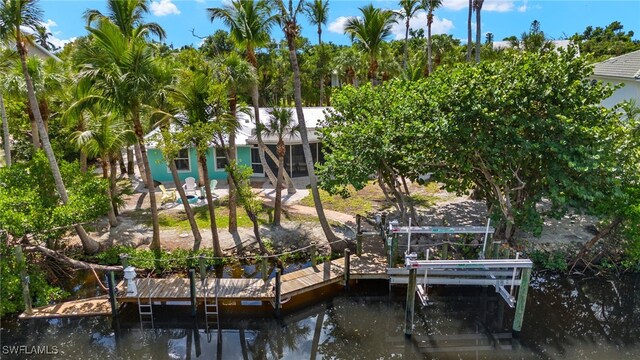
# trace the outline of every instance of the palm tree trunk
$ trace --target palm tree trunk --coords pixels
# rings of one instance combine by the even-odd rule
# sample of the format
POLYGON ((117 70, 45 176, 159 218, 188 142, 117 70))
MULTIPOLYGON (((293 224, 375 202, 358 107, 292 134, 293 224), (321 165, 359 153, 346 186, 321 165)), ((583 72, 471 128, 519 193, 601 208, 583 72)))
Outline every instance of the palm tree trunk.
POLYGON ((80 152, 80 158, 79 160, 81 172, 86 173, 88 169, 88 157, 86 151, 85 151, 81 149, 80 152))
POLYGON ((404 48, 403 65, 403 69, 406 70, 408 66, 408 40, 410 24, 410 20, 408 17, 405 23, 405 35, 404 48))
MULTIPOLYGON (((231 179, 230 175, 227 176, 229 194, 228 197, 229 219, 229 225, 228 229, 230 233, 237 233, 238 229, 237 222, 237 190, 234 183, 231 179)), ((236 132, 229 133, 229 148, 227 154, 229 163, 236 161, 236 132)), ((233 89, 229 102, 231 115, 236 119, 237 103, 237 94, 233 89)))
POLYGON ((296 106, 296 110, 304 154, 308 171, 312 194, 314 199, 315 208, 323 231, 327 239, 330 243, 332 250, 334 247, 333 242, 337 239, 330 226, 324 213, 317 184, 317 180, 314 167, 313 160, 308 137, 307 129, 302 108, 301 84, 299 64, 298 63, 295 45, 295 35, 291 32, 287 32, 286 34, 289 51, 289 55, 294 76, 294 98, 296 106))
MULTIPOLYGON (((149 188, 149 184, 147 176, 145 164, 146 164, 145 160, 143 159, 140 142, 138 141, 134 146, 136 162, 140 175, 141 178, 145 187, 149 188)), ((140 131, 142 132, 142 128, 140 131)), ((151 176, 150 173, 149 176, 151 176)), ((146 153, 146 148, 145 151, 146 153)))
POLYGON ((213 201, 210 184, 208 171, 207 166, 207 162, 206 155, 199 156, 199 161, 202 167, 205 184, 204 183, 210 219, 210 224, 212 236, 212 244, 215 257, 222 257, 223 255, 218 235, 215 214, 215 205, 213 201))
MULTIPOLYGON (((112 199, 113 198, 110 184, 106 189, 107 197, 109 198, 108 219, 110 227, 115 227, 119 224, 116 216, 115 211, 114 205, 112 199)), ((103 155, 101 161, 103 177, 105 180, 109 181, 109 164, 108 157, 103 155)))
POLYGON ((284 168, 285 148, 284 142, 281 139, 278 144, 278 171, 275 195, 274 216, 274 225, 279 226, 281 221, 282 203, 282 188, 284 168))
POLYGON ((194 213, 188 201, 184 188, 180 185, 180 181, 175 163, 174 161, 167 161, 174 182, 176 185, 176 189, 182 202, 184 206, 185 212, 191 228, 194 238, 193 251, 198 251, 201 245, 202 237, 195 219, 194 213))
POLYGON ((427 46, 428 68, 428 72, 430 76, 431 74, 433 69, 432 68, 433 61, 432 60, 432 40, 431 36, 432 20, 433 14, 432 16, 431 10, 428 15, 427 26, 427 46))
POLYGON ((320 53, 320 60, 319 58, 321 73, 320 72, 319 89, 319 105, 322 107, 324 103, 324 72, 323 74, 324 66, 324 50, 323 50, 321 37, 322 31, 322 24, 318 24, 318 41, 320 53))
MULTIPOLYGON (((285 168, 283 174, 284 180, 287 186, 287 193, 290 194, 294 194, 298 191, 295 189, 295 185, 292 180, 285 168)), ((278 159, 269 148, 266 148, 265 154, 269 156, 275 163, 278 163, 278 159)))
POLYGON ((476 63, 480 62, 481 40, 481 11, 483 4, 483 0, 475 0, 476 2, 476 41, 475 48, 476 46, 475 59, 476 63))
POLYGON ((122 154, 121 149, 118 153, 118 157, 117 160, 118 162, 121 175, 125 175, 127 172, 126 164, 125 164, 123 155, 122 154))
POLYGON ((3 143, 5 155, 5 163, 7 167, 10 167, 12 163, 11 155, 11 151, 9 131, 8 122, 5 109, 3 95, 0 91, 0 110, 2 119, 3 139, 3 143))
MULTIPOLYGON (((134 125, 134 129, 137 140, 137 147, 139 147, 141 162, 139 160, 139 168, 141 164, 142 169, 141 176, 145 179, 151 179, 151 176, 149 164, 142 125, 139 116, 138 110, 135 106, 132 110, 132 118, 134 125)), ((157 200, 155 194, 155 188, 151 182, 149 182, 148 190, 152 217, 153 231, 152 241, 149 248, 154 251, 159 252, 161 248, 159 229, 159 224, 157 204, 157 200)))
POLYGON ((109 178, 110 196, 111 201, 115 215, 117 216, 119 215, 118 210, 117 203, 115 199, 118 194, 117 187, 117 169, 116 165, 117 159, 111 155, 109 158, 109 168, 110 174, 109 178))
POLYGON ((127 152, 127 171, 128 175, 133 176, 135 172, 134 169, 134 152, 130 145, 126 150, 127 152))
MULTIPOLYGON (((28 94, 29 106, 32 112, 42 139, 42 145, 51 168, 57 191, 63 203, 67 204, 68 200, 68 196, 53 150, 40 113, 32 81, 27 69, 26 58, 26 51, 23 43, 20 38, 16 40, 17 46, 28 94)), ((75 229, 81 241, 85 253, 90 254, 96 253, 99 249, 99 243, 88 236, 82 225, 74 225, 75 229)))
POLYGON ((467 62, 471 62, 472 46, 472 22, 471 24, 472 19, 473 5, 473 0, 469 0, 468 15, 468 20, 467 24, 468 28, 467 41, 468 39, 467 46, 467 62))
POLYGON ((41 145, 39 133, 39 128, 36 121, 32 111, 29 107, 29 114, 31 126, 32 140, 33 145, 35 150, 41 149, 41 145))

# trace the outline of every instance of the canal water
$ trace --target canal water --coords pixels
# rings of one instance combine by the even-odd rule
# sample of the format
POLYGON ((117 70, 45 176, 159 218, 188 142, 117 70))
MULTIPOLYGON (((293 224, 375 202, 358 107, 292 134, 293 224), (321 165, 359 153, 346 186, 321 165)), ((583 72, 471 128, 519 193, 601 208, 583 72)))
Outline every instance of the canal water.
MULTIPOLYGON (((634 275, 613 278, 601 277, 568 277, 539 271, 533 275, 522 332, 517 339, 512 337, 511 328, 514 313, 491 288, 434 287, 429 289, 429 303, 425 306, 416 303, 415 330, 410 340, 404 336, 405 289, 401 287, 389 289, 385 281, 361 282, 351 290, 300 311, 285 315, 282 319, 266 318, 229 318, 222 315, 221 330, 206 333, 203 319, 194 322, 187 311, 176 309, 171 311, 171 316, 159 318, 152 329, 149 325, 141 328, 136 316, 123 317, 116 331, 109 317, 19 321, 9 318, 1 319, 0 359, 313 359, 640 359, 640 276, 634 275), (22 346, 22 355, 9 354, 22 346)), ((84 291, 82 286, 77 286, 76 292, 84 291)))

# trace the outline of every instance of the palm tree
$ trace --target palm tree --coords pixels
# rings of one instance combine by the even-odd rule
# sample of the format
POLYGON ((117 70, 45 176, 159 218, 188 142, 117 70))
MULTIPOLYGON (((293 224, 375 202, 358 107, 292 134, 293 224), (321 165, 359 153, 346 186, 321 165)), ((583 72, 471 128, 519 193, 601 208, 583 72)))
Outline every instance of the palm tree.
POLYGON ((108 15, 104 15, 100 11, 93 9, 85 11, 84 16, 87 21, 87 26, 91 26, 101 20, 109 20, 118 27, 125 38, 130 39, 140 37, 148 37, 155 34, 162 41, 166 36, 165 32, 159 24, 155 23, 143 23, 143 16, 149 12, 148 0, 107 0, 108 15))
POLYGON ((484 1, 485 0, 474 0, 474 9, 476 13, 476 49, 475 58, 476 64, 480 62, 481 39, 481 11, 484 1))
POLYGON ((406 70, 408 66, 408 40, 410 24, 410 20, 424 7, 420 3, 421 0, 400 0, 401 11, 396 12, 399 19, 405 21, 405 38, 404 42, 403 65, 403 69, 406 70))
POLYGON ((56 51, 60 49, 48 40, 50 36, 51 38, 52 33, 48 31, 46 27, 41 24, 34 29, 35 31, 34 35, 37 43, 41 46, 47 50, 52 51, 56 51))
POLYGON ((317 26, 318 41, 320 54, 318 67, 321 69, 319 85, 320 99, 320 106, 323 106, 324 102, 324 72, 322 71, 324 68, 324 54, 322 44, 322 26, 327 24, 329 11, 329 0, 314 0, 306 3, 305 8, 308 18, 311 24, 317 26))
POLYGON ((293 111, 288 108, 273 108, 270 112, 270 117, 264 126, 257 130, 262 132, 266 136, 274 136, 278 139, 277 143, 278 169, 277 182, 275 188, 276 190, 274 212, 274 225, 279 226, 280 224, 282 208, 282 190, 285 168, 284 164, 286 152, 286 147, 284 141, 285 136, 293 137, 300 129, 294 125, 293 116, 293 111))
POLYGON ((467 38, 467 59, 466 57, 467 62, 471 62, 472 46, 472 21, 473 5, 473 1, 475 0, 469 0, 468 11, 467 31, 468 29, 467 38))
MULTIPOLYGON (((2 120, 3 142, 5 157, 5 166, 10 167, 12 163, 11 153, 10 136, 7 117, 4 102, 4 80, 0 87, 0 113, 2 120)), ((12 66, 16 52, 8 50, 3 50, 0 54, 0 74, 7 74, 12 66)))
POLYGON ((442 0, 422 0, 422 4, 423 8, 427 11, 427 47, 428 69, 428 73, 431 74, 433 69, 432 50, 432 43, 431 30, 433 22, 433 11, 441 6, 442 6, 442 0))
POLYGON ((326 238, 332 244, 337 239, 330 226, 325 216, 318 188, 310 145, 309 146, 308 134, 302 106, 300 70, 297 58, 296 47, 296 39, 299 33, 299 29, 296 18, 304 6, 301 0, 294 9, 293 5, 293 1, 289 0, 288 9, 284 4, 283 0, 272 0, 272 2, 279 11, 278 20, 283 29, 286 38, 289 51, 289 55, 294 77, 294 99, 296 107, 296 112, 305 160, 309 175, 309 179, 315 207, 320 223, 326 238))
POLYGON ((368 77, 374 85, 376 81, 376 74, 378 65, 377 61, 382 44, 391 34, 391 30, 392 24, 396 22, 395 15, 392 11, 375 8, 373 5, 368 5, 359 9, 362 14, 362 18, 354 17, 349 18, 345 26, 345 33, 350 35, 352 41, 355 41, 363 47, 369 58, 369 64, 368 77))
MULTIPOLYGON (((254 68, 257 74, 258 70, 258 63, 255 50, 269 43, 271 39, 269 33, 271 28, 275 22, 275 18, 270 14, 270 10, 265 0, 232 0, 219 8, 208 8, 207 11, 211 21, 220 19, 229 29, 231 39, 241 48, 245 50, 247 59, 254 68)), ((264 153, 268 150, 263 141, 261 136, 258 132, 256 136, 259 147, 259 156, 264 170, 271 183, 275 184, 276 180, 275 176, 269 167, 264 153)), ((254 120, 257 127, 261 125, 259 113, 259 100, 258 83, 256 82, 252 87, 251 92, 251 96, 254 109, 254 120)))
MULTIPOLYGON (((40 135, 43 148, 50 165, 57 191, 61 200, 65 204, 69 201, 68 196, 46 129, 39 109, 34 87, 27 66, 27 40, 22 31, 22 27, 33 29, 38 25, 42 23, 42 11, 39 7, 36 0, 3 0, 0 4, 0 38, 11 38, 15 41, 27 89, 29 103, 29 107, 34 115, 40 135)), ((75 225, 75 229, 82 243, 84 251, 91 254, 99 251, 99 243, 89 237, 84 228, 80 225, 75 225)))
POLYGON ((130 129, 125 121, 118 114, 108 113, 99 117, 99 111, 95 109, 92 111, 87 111, 85 115, 89 120, 84 131, 77 131, 72 134, 72 138, 80 148, 90 156, 99 156, 102 164, 103 177, 109 181, 110 186, 107 187, 107 195, 111 200, 108 215, 109 222, 111 227, 117 226, 118 222, 116 216, 116 205, 114 199, 117 195, 116 182, 116 171, 115 162, 119 153, 124 146, 129 143, 135 138, 135 134, 130 129))

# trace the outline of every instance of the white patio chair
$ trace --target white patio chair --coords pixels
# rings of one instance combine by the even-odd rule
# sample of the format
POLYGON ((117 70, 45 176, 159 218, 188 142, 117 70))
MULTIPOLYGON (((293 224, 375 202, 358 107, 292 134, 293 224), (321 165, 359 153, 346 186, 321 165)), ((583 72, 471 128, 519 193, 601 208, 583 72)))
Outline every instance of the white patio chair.
POLYGON ((183 187, 185 191, 186 195, 190 195, 190 194, 195 196, 199 195, 197 193, 198 187, 195 178, 191 177, 187 177, 185 180, 185 184, 183 184, 183 187))

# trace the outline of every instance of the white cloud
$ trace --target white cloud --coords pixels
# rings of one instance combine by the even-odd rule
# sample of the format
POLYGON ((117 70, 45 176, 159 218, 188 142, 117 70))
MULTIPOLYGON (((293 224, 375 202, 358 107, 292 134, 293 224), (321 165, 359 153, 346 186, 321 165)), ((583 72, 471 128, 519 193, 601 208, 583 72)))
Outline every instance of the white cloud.
POLYGON ((331 32, 340 34, 344 34, 344 31, 346 24, 350 17, 345 16, 341 16, 329 24, 327 28, 331 32))
MULTIPOLYGON (((447 33, 453 29, 454 25, 452 21, 448 19, 444 18, 440 18, 434 15, 432 26, 432 34, 443 34, 447 33)), ((427 13, 422 11, 412 17, 410 24, 410 28, 415 30, 420 29, 425 29, 425 34, 426 36, 427 17, 427 13)), ((392 33, 395 34, 395 39, 398 40, 404 39, 405 35, 405 21, 400 21, 392 26, 392 33)))
POLYGON ((150 9, 154 16, 164 16, 173 14, 177 15, 180 14, 180 11, 175 4, 172 3, 172 0, 161 0, 157 1, 152 1, 150 5, 150 9))
MULTIPOLYGON (((516 1, 504 0, 485 0, 481 11, 494 12, 508 12, 516 10, 516 1)), ((443 8, 456 11, 464 9, 468 9, 469 4, 469 0, 443 0, 443 8)), ((527 10, 528 6, 527 4, 528 0, 525 0, 521 6, 517 7, 517 11, 523 12, 527 10)))
MULTIPOLYGON (((58 26, 56 22, 49 18, 46 22, 41 22, 41 25, 44 26, 47 32, 52 34, 48 37, 48 41, 56 47, 61 49, 68 43, 72 42, 78 38, 74 37, 67 39, 62 39, 58 37, 61 33, 61 31, 54 31, 53 28, 58 26)), ((33 30, 25 28, 23 30, 33 34, 33 30)))

